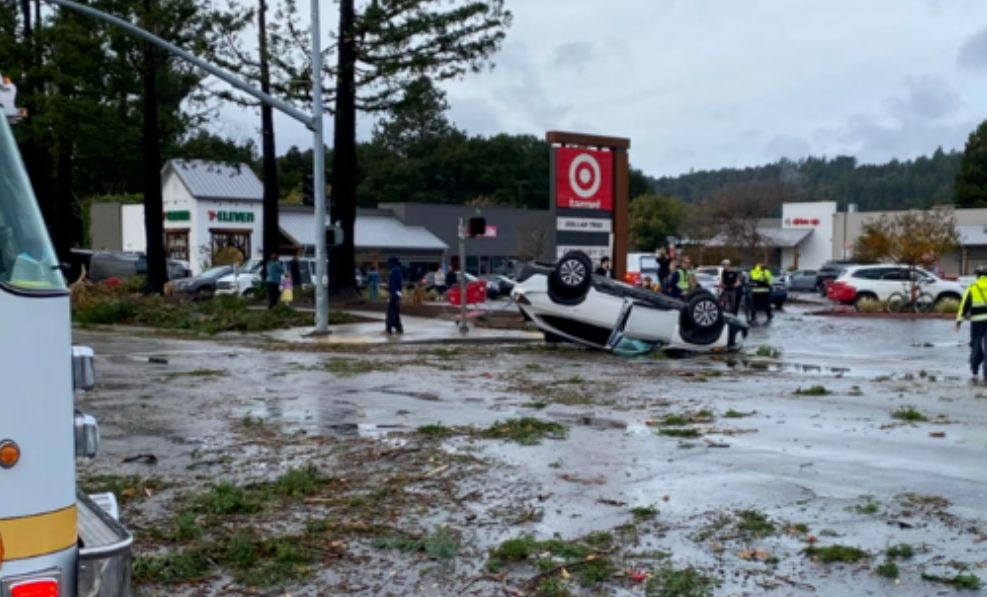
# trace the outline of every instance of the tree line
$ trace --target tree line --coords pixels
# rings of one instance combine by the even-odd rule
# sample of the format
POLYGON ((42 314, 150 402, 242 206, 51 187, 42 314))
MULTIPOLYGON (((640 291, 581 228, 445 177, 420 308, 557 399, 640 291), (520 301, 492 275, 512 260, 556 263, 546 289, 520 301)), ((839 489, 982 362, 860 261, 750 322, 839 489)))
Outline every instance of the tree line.
POLYGON ((963 153, 959 151, 946 152, 939 148, 930 156, 924 156, 911 160, 892 160, 885 164, 859 164, 856 158, 848 156, 826 157, 809 157, 798 160, 784 159, 763 166, 691 172, 680 176, 655 178, 653 182, 657 194, 681 199, 687 203, 696 203, 725 187, 736 184, 778 182, 790 185, 797 190, 797 201, 836 201, 842 206, 855 203, 861 211, 875 211, 909 209, 923 209, 942 204, 952 204, 954 200, 954 187, 963 153))

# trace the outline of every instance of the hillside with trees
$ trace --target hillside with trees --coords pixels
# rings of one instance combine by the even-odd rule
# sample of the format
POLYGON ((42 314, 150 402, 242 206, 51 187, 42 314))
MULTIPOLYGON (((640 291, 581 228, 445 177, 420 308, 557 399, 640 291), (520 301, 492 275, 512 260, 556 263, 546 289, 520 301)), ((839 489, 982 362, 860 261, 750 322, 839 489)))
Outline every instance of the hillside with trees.
POLYGON ((954 185, 963 153, 956 151, 946 153, 940 147, 931 156, 902 161, 896 160, 881 165, 859 164, 855 158, 846 156, 805 158, 797 161, 785 159, 763 166, 740 169, 730 168, 716 170, 691 172, 680 176, 658 178, 653 181, 657 194, 679 198, 689 203, 695 203, 716 193, 719 189, 736 184, 779 182, 791 185, 795 192, 792 201, 836 201, 842 206, 848 203, 857 204, 860 211, 870 211, 921 208, 953 203, 954 185))

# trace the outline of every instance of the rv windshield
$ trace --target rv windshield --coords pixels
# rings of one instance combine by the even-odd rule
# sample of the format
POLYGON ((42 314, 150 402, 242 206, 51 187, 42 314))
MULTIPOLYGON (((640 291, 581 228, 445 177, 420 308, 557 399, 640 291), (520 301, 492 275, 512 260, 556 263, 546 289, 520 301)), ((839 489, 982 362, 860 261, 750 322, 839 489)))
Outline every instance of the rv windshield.
POLYGON ((64 282, 32 189, 15 143, 12 132, 5 118, 0 117, 0 283, 22 290, 33 291, 47 291, 64 288, 64 282))

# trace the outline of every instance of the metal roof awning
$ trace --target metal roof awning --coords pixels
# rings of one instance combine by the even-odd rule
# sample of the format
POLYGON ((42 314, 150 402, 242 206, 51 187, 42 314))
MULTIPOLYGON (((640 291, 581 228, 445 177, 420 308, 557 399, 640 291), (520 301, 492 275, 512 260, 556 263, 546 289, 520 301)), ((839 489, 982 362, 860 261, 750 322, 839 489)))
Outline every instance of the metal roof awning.
MULTIPOLYGON (((764 244, 771 247, 785 249, 797 247, 814 231, 810 228, 758 228, 757 232, 764 240, 764 244)), ((711 240, 707 245, 713 247, 722 247, 728 245, 725 235, 719 235, 711 240)))
POLYGON ((759 229, 758 233, 765 237, 768 243, 777 248, 795 248, 814 232, 812 228, 782 228, 780 229, 759 229))
MULTIPOLYGON (((447 251, 449 246, 424 227, 415 227, 407 226, 393 216, 364 216, 358 215, 356 219, 354 244, 356 250, 373 250, 416 251, 439 253, 447 251)), ((281 211, 279 215, 280 227, 283 233, 297 244, 304 247, 314 246, 315 222, 313 213, 290 211, 281 211)))
POLYGON ((987 246, 987 225, 961 225, 955 227, 959 237, 961 246, 987 246))

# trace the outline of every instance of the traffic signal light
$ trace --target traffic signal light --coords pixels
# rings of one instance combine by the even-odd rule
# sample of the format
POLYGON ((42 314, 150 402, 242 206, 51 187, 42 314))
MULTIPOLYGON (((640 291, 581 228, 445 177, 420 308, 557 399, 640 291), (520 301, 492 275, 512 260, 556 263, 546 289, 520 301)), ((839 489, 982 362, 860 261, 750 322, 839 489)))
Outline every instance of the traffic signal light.
POLYGON ((486 222, 484 217, 477 216, 469 218, 469 237, 483 237, 486 233, 486 222))
POLYGON ((303 181, 303 205, 311 207, 315 205, 314 194, 314 176, 310 174, 305 174, 303 181))

